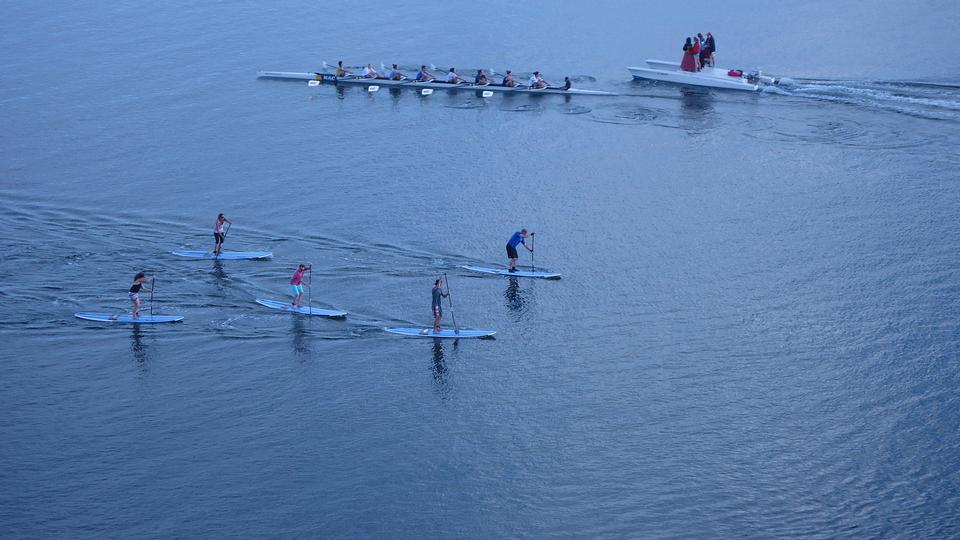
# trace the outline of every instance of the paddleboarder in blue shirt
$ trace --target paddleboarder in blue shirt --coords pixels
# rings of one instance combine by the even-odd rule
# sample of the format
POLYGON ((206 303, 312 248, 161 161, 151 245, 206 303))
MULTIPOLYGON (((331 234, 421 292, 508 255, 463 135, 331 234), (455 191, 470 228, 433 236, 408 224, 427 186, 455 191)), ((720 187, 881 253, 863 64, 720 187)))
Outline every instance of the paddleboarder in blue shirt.
POLYGON ((519 231, 514 232, 507 242, 506 247, 507 255, 509 260, 508 271, 511 272, 516 272, 516 267, 518 260, 518 253, 516 247, 522 244, 526 249, 532 253, 533 249, 529 247, 525 244, 525 239, 529 236, 533 235, 535 233, 530 233, 524 228, 519 231))
POLYGON ((442 289, 442 278, 438 278, 435 282, 435 286, 432 290, 432 313, 434 317, 434 332, 436 333, 440 332, 442 315, 442 298, 449 297, 448 293, 444 293, 442 289))

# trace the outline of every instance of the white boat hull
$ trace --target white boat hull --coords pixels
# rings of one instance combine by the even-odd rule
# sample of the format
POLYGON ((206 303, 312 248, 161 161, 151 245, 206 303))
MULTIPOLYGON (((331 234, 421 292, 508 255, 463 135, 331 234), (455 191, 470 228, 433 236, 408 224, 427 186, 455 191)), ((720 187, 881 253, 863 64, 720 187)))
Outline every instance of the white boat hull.
POLYGON ((627 67, 635 80, 652 80, 685 85, 747 91, 756 91, 760 89, 760 84, 750 82, 744 76, 730 76, 726 68, 706 67, 698 72, 692 72, 684 71, 679 68, 679 63, 654 60, 646 60, 648 67, 627 67))
POLYGON ((583 95, 598 96, 617 96, 614 92, 573 88, 568 90, 552 87, 537 89, 520 85, 513 87, 506 87, 493 84, 485 85, 477 85, 468 83, 454 84, 436 81, 426 82, 419 82, 407 79, 399 80, 354 77, 340 78, 330 74, 319 73, 260 71, 257 78, 288 79, 324 82, 336 84, 401 88, 414 88, 425 89, 488 91, 493 92, 531 94, 583 95))

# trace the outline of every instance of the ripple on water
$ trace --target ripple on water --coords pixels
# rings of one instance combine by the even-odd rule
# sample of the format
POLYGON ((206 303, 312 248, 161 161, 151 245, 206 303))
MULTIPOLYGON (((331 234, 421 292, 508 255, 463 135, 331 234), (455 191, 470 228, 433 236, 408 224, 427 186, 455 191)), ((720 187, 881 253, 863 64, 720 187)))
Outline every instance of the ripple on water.
POLYGON ((590 118, 594 121, 601 123, 628 125, 633 125, 648 124, 663 116, 663 111, 635 105, 616 105, 601 108, 603 109, 594 110, 590 118))
POLYGON ((541 105, 535 104, 525 104, 514 107, 506 107, 499 109, 507 112, 541 112, 543 109, 541 105))
POLYGON ((576 115, 588 113, 592 111, 590 107, 576 105, 562 108, 562 114, 576 115))
POLYGON ((918 147, 928 144, 929 140, 912 131, 889 126, 873 125, 850 119, 834 118, 816 118, 800 119, 755 117, 750 120, 751 131, 744 132, 746 136, 756 139, 768 141, 797 142, 809 144, 834 144, 867 149, 889 149, 918 147))

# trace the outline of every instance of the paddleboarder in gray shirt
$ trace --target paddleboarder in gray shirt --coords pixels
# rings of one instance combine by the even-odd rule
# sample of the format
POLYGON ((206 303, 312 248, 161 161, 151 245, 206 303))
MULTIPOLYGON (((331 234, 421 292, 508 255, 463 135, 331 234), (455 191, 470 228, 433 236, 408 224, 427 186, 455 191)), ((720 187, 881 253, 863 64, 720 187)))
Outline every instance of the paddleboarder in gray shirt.
POLYGON ((445 298, 449 296, 447 293, 443 293, 442 288, 442 278, 438 278, 435 282, 435 286, 432 290, 432 311, 434 318, 434 332, 436 333, 440 332, 442 313, 442 298, 445 298))

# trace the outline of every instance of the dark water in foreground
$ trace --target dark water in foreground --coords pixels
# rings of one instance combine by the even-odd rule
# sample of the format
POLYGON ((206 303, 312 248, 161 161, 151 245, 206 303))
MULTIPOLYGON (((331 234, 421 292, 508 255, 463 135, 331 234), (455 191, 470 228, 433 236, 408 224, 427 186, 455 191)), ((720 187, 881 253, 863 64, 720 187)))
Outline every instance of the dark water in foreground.
POLYGON ((468 537, 954 537, 960 532, 958 249, 960 99, 955 58, 932 58, 916 33, 938 34, 958 18, 950 3, 874 8, 807 2, 757 10, 758 3, 734 2, 721 14, 683 18, 669 7, 583 6, 568 3, 316 6, 291 2, 220 7, 174 2, 156 8, 18 4, 6 6, 0 33, 6 77, 0 84, 0 320, 4 347, 0 395, 0 535, 7 537, 195 536, 468 537), (574 75, 579 86, 617 91, 615 99, 367 92, 254 79, 257 69, 306 71, 342 56, 349 64, 420 61, 574 75), (720 36, 722 60, 791 77, 794 83, 769 93, 747 95, 629 82, 624 66, 672 54, 676 36, 708 28, 720 36), (429 323, 429 287, 440 272, 449 273, 459 324, 497 329, 496 341, 435 342, 385 335, 382 326, 429 323), (158 276, 158 311, 185 315, 184 324, 146 328, 112 327, 75 320, 76 310, 125 310, 128 279, 141 268, 158 276), (458 265, 502 262, 502 244, 519 225, 536 230, 537 265, 564 273, 560 282, 472 276, 458 265), (349 311, 345 321, 306 320, 258 307, 254 297, 282 298, 298 261, 313 261, 313 301, 349 311), (234 219, 227 249, 272 249, 272 262, 184 261, 167 252, 208 247, 210 223, 219 210, 234 219), (860 21, 863 45, 879 52, 852 65, 839 51, 838 19, 860 21), (752 46, 774 24, 784 39, 802 38, 815 46, 778 52, 752 46))

